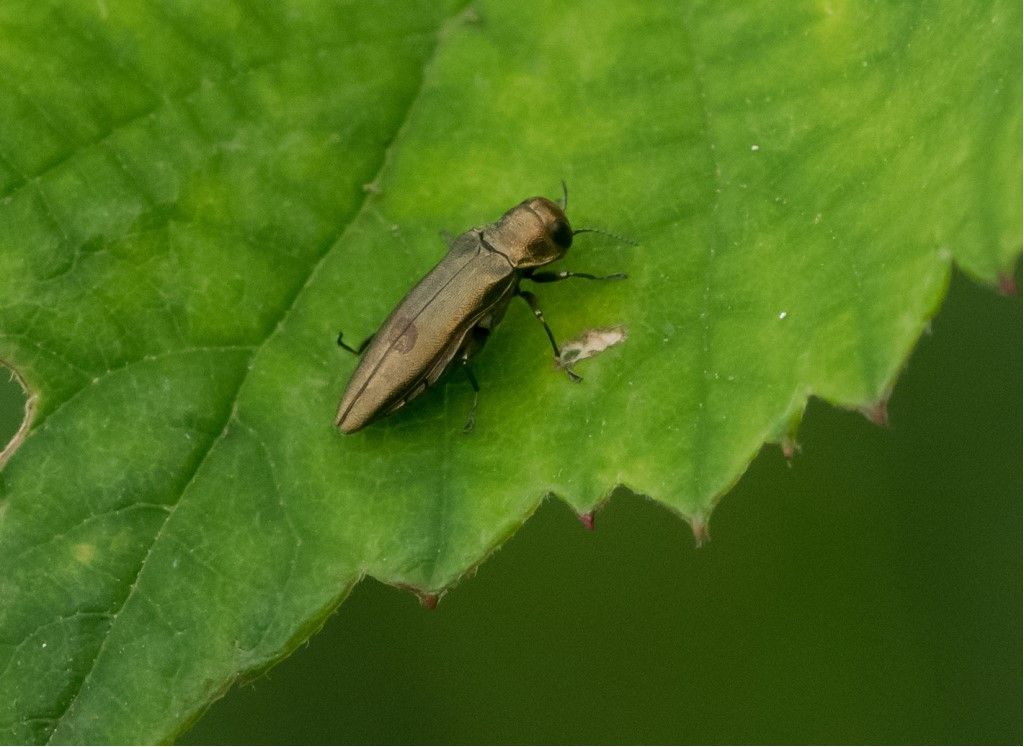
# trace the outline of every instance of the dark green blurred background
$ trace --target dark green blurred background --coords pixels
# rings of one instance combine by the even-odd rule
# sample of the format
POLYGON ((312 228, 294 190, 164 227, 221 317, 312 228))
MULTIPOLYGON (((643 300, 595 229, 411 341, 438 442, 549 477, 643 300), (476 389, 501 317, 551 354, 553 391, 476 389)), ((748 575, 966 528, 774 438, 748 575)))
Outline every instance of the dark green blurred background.
MULTIPOLYGON (((688 526, 651 502, 620 495, 597 517, 597 532, 587 533, 564 504, 550 500, 505 547, 429 612, 412 595, 371 581, 363 582, 311 643, 258 681, 231 691, 181 739, 188 743, 407 742, 427 743, 550 742, 870 742, 1021 743, 1021 421, 1021 303, 956 277, 946 304, 897 385, 886 431, 858 416, 812 401, 800 432, 803 451, 789 468, 775 447, 767 447, 714 514, 711 545, 695 551, 688 526)), ((0 376, 0 427, 5 437, 16 429, 20 407, 16 387, 0 376)))

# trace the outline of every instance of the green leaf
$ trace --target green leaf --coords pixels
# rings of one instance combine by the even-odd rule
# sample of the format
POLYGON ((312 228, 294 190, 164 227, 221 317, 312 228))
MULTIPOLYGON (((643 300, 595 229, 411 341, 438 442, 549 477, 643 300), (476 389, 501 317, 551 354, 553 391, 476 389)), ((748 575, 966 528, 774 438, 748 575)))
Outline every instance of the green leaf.
POLYGON ((812 393, 847 408, 880 404, 944 293, 952 261, 987 283, 1010 271, 1020 248, 1020 8, 1010 2, 725 4, 517 3, 138 3, 100 1, 45 4, 9 1, 0 13, 0 350, 34 393, 30 430, 3 472, 0 527, 0 735, 5 741, 146 742, 170 739, 240 675, 268 667, 307 637, 364 574, 429 594, 440 594, 514 532, 550 493, 589 513, 620 484, 664 502, 703 531, 712 508, 765 441, 786 439, 812 393), (460 433, 473 393, 455 377, 383 422, 348 437, 333 429, 334 410, 355 361, 333 345, 338 328, 355 340, 373 331, 406 289, 444 253, 439 233, 486 223, 532 193, 556 196, 565 178, 573 223, 632 237, 637 247, 597 234, 580 235, 563 267, 596 273, 629 272, 624 283, 571 282, 539 288, 546 315, 560 339, 621 324, 628 338, 578 366, 586 381, 574 386, 553 365, 544 335, 524 306, 515 305, 475 365, 483 389, 473 434, 460 433))

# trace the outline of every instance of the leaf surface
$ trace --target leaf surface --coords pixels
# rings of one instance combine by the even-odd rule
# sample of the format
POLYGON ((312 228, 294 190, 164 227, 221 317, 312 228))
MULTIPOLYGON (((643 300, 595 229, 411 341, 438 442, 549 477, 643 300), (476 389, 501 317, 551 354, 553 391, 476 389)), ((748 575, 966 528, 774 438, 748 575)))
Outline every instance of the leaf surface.
POLYGON ((987 283, 1010 271, 1020 249, 1020 9, 1012 3, 743 3, 474 3, 141 4, 104 0, 97 3, 6 3, 0 19, 0 352, 36 395, 30 431, 2 473, 0 524, 0 733, 5 741, 146 742, 170 739, 238 676, 270 665, 307 637, 364 574, 430 594, 444 591, 516 530, 550 493, 589 513, 620 484, 667 504, 703 532, 712 508, 764 442, 786 438, 811 394, 850 408, 879 404, 944 294, 952 261, 987 283), (460 433, 473 393, 454 377, 387 420, 349 437, 333 429, 334 410, 355 361, 333 345, 338 330, 361 340, 445 250, 439 235, 492 221, 527 195, 556 193, 566 179, 573 223, 628 236, 638 245, 583 233, 559 269, 630 274, 626 283, 570 281, 537 289, 546 315, 560 340, 622 325, 628 338, 578 366, 585 382, 573 386, 553 364, 542 330, 517 303, 474 365, 483 389, 473 434, 460 433))

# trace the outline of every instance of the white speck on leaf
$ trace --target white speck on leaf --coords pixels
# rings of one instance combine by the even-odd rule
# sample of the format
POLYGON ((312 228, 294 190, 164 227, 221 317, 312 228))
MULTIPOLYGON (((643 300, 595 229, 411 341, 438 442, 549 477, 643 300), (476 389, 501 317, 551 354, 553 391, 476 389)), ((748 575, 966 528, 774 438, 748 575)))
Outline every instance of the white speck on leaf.
POLYGON ((781 311, 778 316, 778 320, 783 320, 787 318, 789 312, 785 311, 781 311))
POLYGON ((751 150, 752 152, 756 152, 760 150, 760 146, 756 144, 752 144, 751 146, 751 150))
POLYGON ((565 343, 561 349, 561 354, 557 362, 560 367, 567 367, 587 358, 593 357, 610 347, 620 343, 627 339, 627 329, 623 326, 617 325, 612 327, 591 329, 585 331, 577 337, 565 343))

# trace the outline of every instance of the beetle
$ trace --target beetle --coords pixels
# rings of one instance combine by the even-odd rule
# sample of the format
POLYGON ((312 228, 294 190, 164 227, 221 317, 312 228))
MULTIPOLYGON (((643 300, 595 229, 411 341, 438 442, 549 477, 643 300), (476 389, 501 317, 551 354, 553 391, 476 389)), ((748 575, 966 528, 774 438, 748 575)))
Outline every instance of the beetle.
MULTIPOLYGON (((543 284, 567 279, 618 280, 627 278, 624 273, 602 276, 572 272, 540 272, 536 269, 562 258, 570 248, 575 234, 596 231, 590 228, 573 231, 564 210, 568 197, 563 183, 563 205, 541 196, 529 198, 510 209, 496 222, 464 232, 452 241, 448 252, 434 268, 410 290, 375 333, 357 348, 348 346, 339 334, 338 344, 350 352, 363 355, 342 396, 335 423, 342 432, 351 434, 377 419, 393 413, 425 391, 446 372, 459 365, 466 373, 475 395, 465 430, 472 429, 480 387, 469 365, 503 317, 512 298, 523 298, 544 328, 557 360, 560 356, 559 347, 534 294, 520 287, 523 279, 543 284)), ((566 366, 570 379, 579 382, 581 378, 566 366)))

